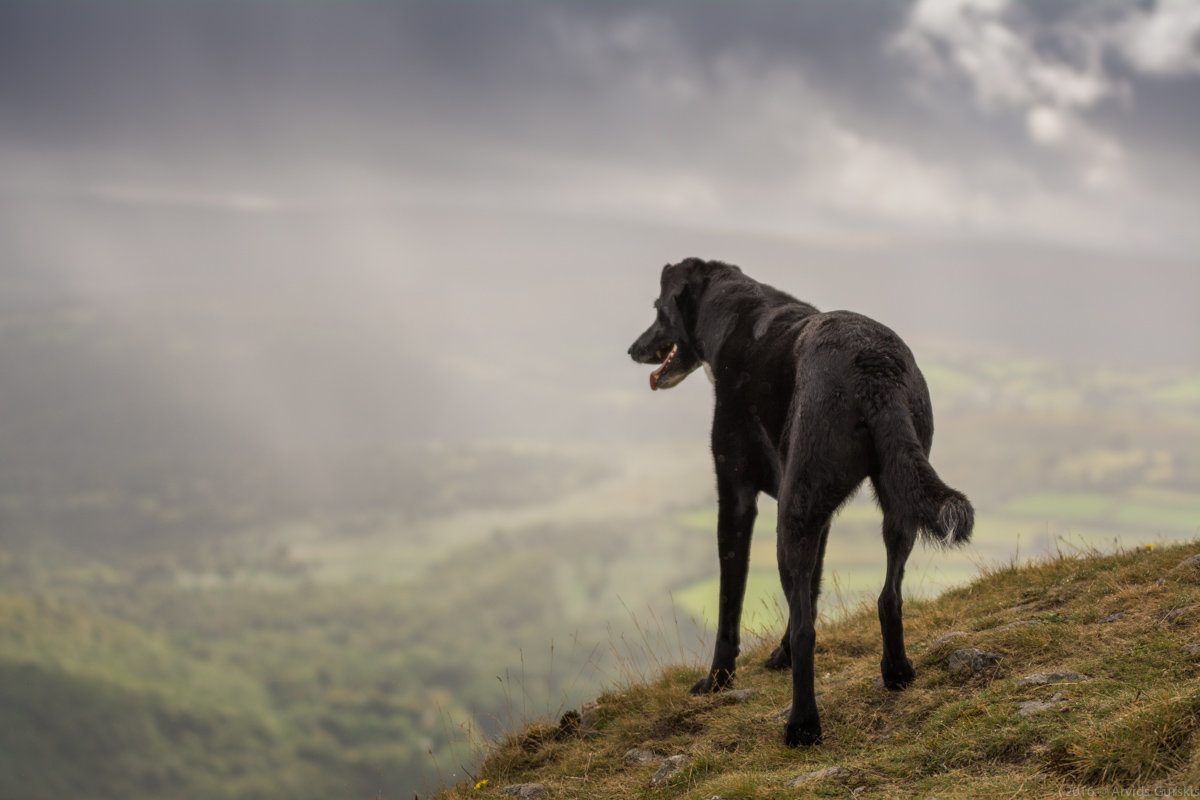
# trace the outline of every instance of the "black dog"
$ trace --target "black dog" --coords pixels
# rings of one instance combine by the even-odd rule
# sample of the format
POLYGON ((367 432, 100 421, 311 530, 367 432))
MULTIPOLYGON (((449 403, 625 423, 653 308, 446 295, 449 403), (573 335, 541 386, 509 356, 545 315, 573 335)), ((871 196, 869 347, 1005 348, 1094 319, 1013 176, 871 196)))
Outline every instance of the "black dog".
POLYGON ((691 259, 663 268, 656 320, 628 351, 637 363, 660 364, 650 376, 650 389, 672 388, 703 363, 709 368, 716 390, 712 442, 718 488, 719 618, 711 672, 691 689, 695 695, 723 689, 731 683, 739 650, 739 627, 759 491, 778 499, 777 559, 790 613, 787 631, 766 665, 793 671, 793 705, 784 733, 787 745, 814 744, 822 738, 814 692, 814 626, 823 558, 832 516, 868 477, 884 515, 882 530, 887 553, 886 580, 877 604, 883 637, 882 678, 888 689, 903 689, 916 677, 904 648, 901 589, 904 567, 919 530, 942 545, 962 544, 970 538, 975 513, 966 496, 942 483, 927 459, 934 431, 928 389, 909 349, 892 330, 864 316, 845 311, 825 312, 750 278, 729 264, 691 259))

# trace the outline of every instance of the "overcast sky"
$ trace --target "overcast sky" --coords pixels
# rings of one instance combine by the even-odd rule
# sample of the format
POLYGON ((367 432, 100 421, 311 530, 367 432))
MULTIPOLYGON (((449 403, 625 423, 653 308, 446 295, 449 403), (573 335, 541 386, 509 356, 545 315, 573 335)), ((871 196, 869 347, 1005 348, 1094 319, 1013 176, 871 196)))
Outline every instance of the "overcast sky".
MULTIPOLYGON (((335 348, 324 356, 337 382, 393 366, 410 377, 380 391, 379 407, 394 407, 395 395, 456 427, 478 415, 480 390, 499 426, 523 413, 531 431, 552 415, 531 400, 537 388, 575 383, 579 396, 644 389, 645 375, 627 363, 624 349, 646 323, 660 265, 691 255, 726 259, 824 308, 849 307, 877 316, 907 336, 978 341, 1056 359, 1196 365, 1200 345, 1200 2, 942 0, 785 2, 240 2, 10 2, 0 3, 0 308, 30 287, 56 281, 79 302, 105 308, 166 284, 212 301, 191 335, 212 338, 213 386, 252 386, 226 402, 263 397, 252 424, 319 392, 288 374, 318 360, 307 351, 245 347, 265 332, 268 303, 300 306, 309 327, 354 327, 352 358, 335 348), (242 360, 221 361, 221 341, 242 360)), ((350 417, 327 386, 330 419, 350 417)), ((158 297, 160 312, 172 320, 189 319, 158 297)))
POLYGON ((909 231, 1018 237, 1181 254, 1196 252, 1200 185, 1200 3, 937 0, 886 3, 852 2, 629 3, 459 2, 395 3, 5 3, 0 9, 0 190, 9 197, 35 193, 80 194, 111 202, 222 206, 245 213, 378 201, 515 208, 814 236, 909 231))

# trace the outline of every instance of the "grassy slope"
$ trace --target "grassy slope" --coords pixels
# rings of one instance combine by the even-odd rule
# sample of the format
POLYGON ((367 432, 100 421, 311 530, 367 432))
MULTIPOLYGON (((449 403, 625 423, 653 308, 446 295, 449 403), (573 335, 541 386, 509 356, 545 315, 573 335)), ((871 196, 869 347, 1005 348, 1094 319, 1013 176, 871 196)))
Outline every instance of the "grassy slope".
POLYGON ((505 784, 542 782, 554 798, 764 798, 814 796, 874 798, 979 796, 996 790, 1052 797, 1081 786, 1101 794, 1105 788, 1181 791, 1200 787, 1200 564, 1182 563, 1200 552, 1200 542, 1101 556, 1064 556, 1045 563, 992 570, 975 582, 930 601, 910 602, 905 612, 909 651, 919 672, 913 688, 896 694, 875 686, 880 647, 874 609, 866 608, 819 629, 817 649, 818 699, 827 741, 814 749, 789 750, 782 746, 779 713, 790 701, 789 680, 761 667, 772 643, 763 641, 744 652, 735 685, 759 692, 741 703, 727 694, 694 699, 686 691, 698 674, 697 668, 669 667, 651 684, 631 683, 599 698, 598 722, 582 736, 555 742, 550 726, 534 724, 490 745, 477 777, 489 781, 480 789, 465 784, 442 790, 441 799, 497 796, 505 784), (625 766, 622 754, 634 747, 693 757, 689 765, 657 788, 649 784, 657 766, 625 766), (950 652, 962 647, 979 647, 1005 654, 997 669, 969 678, 952 677, 945 666, 950 652), (1021 676, 1070 669, 1092 679, 1045 686, 1017 687, 1021 676), (832 764, 850 771, 794 789, 787 782, 832 764), (1048 699, 1059 691, 1064 697, 1054 708, 1026 718, 1016 713, 1021 702, 1048 699), (951 630, 968 632, 943 645, 933 643, 951 630), (1117 611, 1124 615, 1114 622, 1100 622, 1117 611))

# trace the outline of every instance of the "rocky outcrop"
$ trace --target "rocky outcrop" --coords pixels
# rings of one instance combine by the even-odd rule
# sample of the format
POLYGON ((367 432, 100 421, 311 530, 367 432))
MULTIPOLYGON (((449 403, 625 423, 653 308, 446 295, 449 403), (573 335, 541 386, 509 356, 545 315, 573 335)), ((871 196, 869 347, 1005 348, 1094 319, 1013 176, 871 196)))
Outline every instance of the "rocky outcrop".
POLYGON ((996 666, 1003 657, 1003 654, 976 648, 957 649, 949 655, 947 667, 951 674, 959 676, 971 676, 985 671, 996 666))
POLYGON ((650 782, 651 786, 657 786, 667 781, 677 772, 687 765, 691 761, 690 757, 684 754, 679 754, 663 760, 662 764, 652 778, 650 782))
POLYGON ((1038 673, 1027 676, 1017 681, 1017 686, 1021 687, 1051 684, 1065 682, 1078 682, 1090 680, 1090 676, 1073 671, 1066 670, 1061 671, 1038 673))
POLYGON ((847 768, 835 765, 823 768, 803 775, 787 783, 789 787, 796 788, 822 781, 834 780, 840 782, 844 782, 853 777, 853 771, 847 768))
POLYGON ((543 784, 538 783, 513 784, 502 788, 498 791, 501 795, 512 796, 531 800, 537 798, 544 798, 548 796, 546 788, 543 784))
POLYGON ((1043 701, 1034 700, 1021 703, 1018 709, 1018 714, 1026 717, 1057 707, 1065 698, 1064 692, 1057 692, 1048 699, 1043 701))

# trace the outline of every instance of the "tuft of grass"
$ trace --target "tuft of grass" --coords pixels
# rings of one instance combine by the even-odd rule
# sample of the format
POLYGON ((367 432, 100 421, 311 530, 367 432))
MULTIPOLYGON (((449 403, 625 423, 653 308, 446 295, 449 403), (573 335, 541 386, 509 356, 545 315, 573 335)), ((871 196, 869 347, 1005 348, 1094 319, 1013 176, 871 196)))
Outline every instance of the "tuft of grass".
POLYGON ((1060 743, 1061 771, 1083 783, 1097 785, 1135 785, 1150 779, 1166 776, 1185 767, 1196 752, 1193 740, 1200 727, 1200 695, 1179 693, 1174 688, 1161 688, 1137 699, 1136 703, 1122 707, 1100 724, 1093 723, 1088 736, 1060 743))
POLYGON ((1042 796, 1131 794, 1177 796, 1200 787, 1200 565, 1187 560, 1200 554, 1200 541, 1168 547, 1144 547, 1108 556, 1081 550, 1032 564, 1009 563, 983 570, 977 581, 931 600, 908 601, 905 616, 909 653, 919 671, 915 684, 902 693, 876 686, 880 653, 878 619, 866 603, 820 624, 816 657, 817 689, 826 742, 814 748, 791 750, 782 745, 780 713, 790 701, 790 677, 762 667, 779 635, 763 631, 741 657, 734 686, 755 692, 744 699, 726 693, 696 698, 687 693, 703 667, 655 661, 657 673, 628 675, 598 700, 577 730, 543 719, 487 744, 479 775, 489 782, 446 787, 436 796, 443 799, 498 797, 504 785, 541 782, 552 798, 793 798, 798 796, 884 798, 1002 794, 1042 796), (951 652, 962 647, 980 647, 1003 655, 997 666, 968 678, 951 675, 945 667, 951 652), (689 756, 688 764, 657 786, 650 783, 657 764, 626 765, 623 754, 634 748, 689 756), (1072 671, 1087 677, 1042 685, 1018 685, 1021 678, 1035 673, 1072 671), (1036 701, 1047 707, 1023 716, 1022 705, 1036 701), (790 782, 836 765, 798 787, 790 782))

